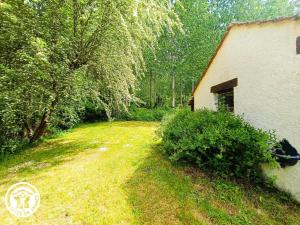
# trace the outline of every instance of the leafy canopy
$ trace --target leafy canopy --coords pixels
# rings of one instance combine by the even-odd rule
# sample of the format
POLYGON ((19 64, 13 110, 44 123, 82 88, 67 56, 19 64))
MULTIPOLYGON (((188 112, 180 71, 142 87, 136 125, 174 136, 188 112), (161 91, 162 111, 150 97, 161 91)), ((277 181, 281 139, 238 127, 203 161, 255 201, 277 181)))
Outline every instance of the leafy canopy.
POLYGON ((8 144, 8 149, 12 140, 29 140, 33 142, 44 135, 49 124, 53 126, 67 127, 71 126, 77 121, 87 99, 104 108, 109 115, 113 112, 126 108, 126 104, 136 101, 134 94, 137 83, 137 78, 142 75, 144 68, 143 51, 145 47, 153 48, 164 28, 171 30, 179 26, 179 21, 171 6, 167 0, 134 1, 130 0, 33 0, 5 0, 0 3, 0 18, 2 22, 0 29, 0 89, 0 119, 1 123, 0 138, 3 148, 8 144))

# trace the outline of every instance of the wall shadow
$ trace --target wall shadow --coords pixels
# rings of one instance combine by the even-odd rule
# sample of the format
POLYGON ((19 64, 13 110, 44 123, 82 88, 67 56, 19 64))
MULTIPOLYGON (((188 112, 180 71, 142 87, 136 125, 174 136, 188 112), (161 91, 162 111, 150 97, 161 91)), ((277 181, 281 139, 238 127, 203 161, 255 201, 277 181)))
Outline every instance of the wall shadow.
POLYGON ((150 154, 139 166, 129 181, 125 184, 124 189, 128 196, 128 201, 132 208, 136 220, 138 224, 297 224, 300 220, 300 205, 290 199, 287 195, 271 189, 263 189, 249 184, 239 183, 216 177, 210 175, 202 172, 197 168, 170 163, 168 159, 161 154, 159 150, 160 146, 153 146, 150 154))

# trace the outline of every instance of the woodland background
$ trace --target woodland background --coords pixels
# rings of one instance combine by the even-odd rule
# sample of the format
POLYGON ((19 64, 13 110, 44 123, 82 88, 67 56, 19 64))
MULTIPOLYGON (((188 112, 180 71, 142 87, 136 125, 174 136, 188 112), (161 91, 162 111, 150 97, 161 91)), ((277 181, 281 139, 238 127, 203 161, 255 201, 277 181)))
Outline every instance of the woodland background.
POLYGON ((2 154, 15 152, 25 144, 36 142, 45 135, 68 129, 83 121, 98 119, 109 119, 130 113, 131 109, 136 107, 153 108, 165 108, 186 106, 196 82, 207 65, 229 24, 234 21, 245 21, 276 18, 282 16, 291 16, 299 13, 300 1, 280 0, 184 0, 180 1, 170 0, 46 0, 2 0, 0 5, 0 149, 2 154))

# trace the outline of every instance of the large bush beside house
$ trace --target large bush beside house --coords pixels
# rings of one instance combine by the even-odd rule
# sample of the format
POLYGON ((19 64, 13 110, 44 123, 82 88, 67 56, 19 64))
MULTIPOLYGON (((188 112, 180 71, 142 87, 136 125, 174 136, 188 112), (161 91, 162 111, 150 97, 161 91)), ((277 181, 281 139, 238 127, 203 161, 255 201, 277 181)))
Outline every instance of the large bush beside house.
POLYGON ((180 110, 164 119, 160 131, 163 142, 163 149, 169 156, 172 161, 185 161, 197 164, 201 168, 209 169, 220 175, 231 176, 238 178, 246 178, 251 180, 260 177, 260 164, 268 162, 276 163, 269 149, 277 142, 273 134, 254 128, 241 118, 236 116, 229 112, 222 111, 218 112, 214 112, 206 110, 191 112, 187 110, 180 110))

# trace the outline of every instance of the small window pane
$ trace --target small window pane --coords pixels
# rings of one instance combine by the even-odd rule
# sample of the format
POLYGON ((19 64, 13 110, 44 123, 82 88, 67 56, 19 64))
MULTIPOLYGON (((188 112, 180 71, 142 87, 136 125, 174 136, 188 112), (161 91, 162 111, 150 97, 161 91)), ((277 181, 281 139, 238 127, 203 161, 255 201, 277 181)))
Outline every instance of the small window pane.
POLYGON ((234 112, 234 93, 233 88, 231 89, 225 90, 221 92, 218 93, 218 107, 219 109, 224 108, 229 111, 232 112, 234 112))
POLYGON ((296 50, 297 54, 300 54, 300 37, 297 37, 296 44, 296 50))

